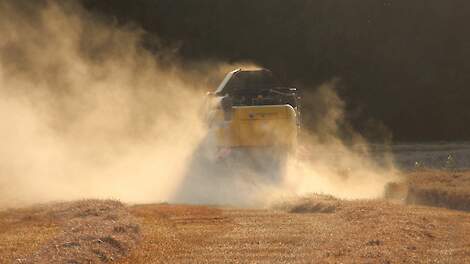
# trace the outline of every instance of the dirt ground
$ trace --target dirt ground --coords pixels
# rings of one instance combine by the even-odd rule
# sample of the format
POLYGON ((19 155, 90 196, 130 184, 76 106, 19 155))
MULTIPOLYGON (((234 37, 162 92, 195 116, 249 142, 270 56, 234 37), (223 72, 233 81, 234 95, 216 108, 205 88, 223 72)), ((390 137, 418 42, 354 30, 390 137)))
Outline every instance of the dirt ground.
MULTIPOLYGON (((455 200, 446 198, 454 193, 465 198, 470 189, 465 186, 469 173, 417 172, 409 175, 407 181, 391 186, 391 200, 362 200, 350 201, 338 200, 332 197, 315 195, 281 202, 262 209, 247 209, 226 207, 158 204, 126 206, 118 202, 92 200, 44 205, 27 208, 0 211, 0 263, 223 263, 457 263, 470 263, 470 215, 469 211, 445 209, 455 200), (406 204, 411 194, 416 195, 418 189, 434 190, 432 197, 441 203, 429 205, 406 204)), ((461 199, 457 203, 466 204, 461 199)))

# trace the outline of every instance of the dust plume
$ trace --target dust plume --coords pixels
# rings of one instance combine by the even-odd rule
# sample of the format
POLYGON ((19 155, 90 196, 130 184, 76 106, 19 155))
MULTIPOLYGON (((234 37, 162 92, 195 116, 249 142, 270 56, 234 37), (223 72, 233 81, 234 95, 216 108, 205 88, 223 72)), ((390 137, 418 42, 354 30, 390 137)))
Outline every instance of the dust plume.
MULTIPOLYGON (((344 105, 328 85, 319 89, 316 95, 306 99, 323 106, 318 108, 318 128, 313 135, 301 137, 299 154, 288 162, 281 186, 271 186, 244 172, 229 179, 221 177, 225 172, 213 168, 211 164, 201 162, 200 155, 204 155, 208 132, 204 120, 204 95, 223 74, 239 65, 208 61, 182 65, 173 51, 162 48, 154 54, 143 47, 142 40, 145 32, 133 26, 118 26, 90 14, 75 2, 43 1, 32 2, 12 1, 0 2, 0 136, 2 143, 0 150, 0 206, 11 206, 56 200, 67 200, 87 198, 114 198, 129 202, 149 202, 168 201, 173 202, 226 203, 246 205, 263 204, 273 196, 289 194, 326 193, 345 198, 365 198, 378 196, 392 170, 375 165, 367 155, 366 147, 357 149, 343 143, 338 127, 342 121, 344 105), (196 191, 205 195, 201 198, 195 195, 196 191)), ((243 67, 255 67, 248 63, 243 63, 243 67)), ((354 142, 361 142, 360 137, 356 135, 354 142)))
MULTIPOLYGON (((302 114, 316 125, 312 130, 303 130, 298 137, 298 145, 296 151, 288 155, 279 167, 275 161, 261 170, 252 170, 248 169, 250 163, 243 159, 243 155, 230 159, 228 164, 210 157, 212 144, 210 142, 211 136, 206 137, 195 151, 188 166, 188 173, 180 186, 180 191, 173 197, 174 201, 207 204, 234 204, 240 206, 256 207, 261 206, 274 206, 283 201, 316 194, 332 195, 337 198, 346 199, 373 199, 383 197, 387 183, 399 180, 399 171, 395 169, 393 159, 386 151, 374 152, 365 139, 351 128, 345 119, 345 105, 335 91, 337 80, 318 87, 313 94, 308 94, 303 98, 303 102, 313 104, 316 111, 302 114)), ((257 156, 250 155, 250 159, 255 159, 257 164, 270 159, 265 154, 257 156)))
POLYGON ((167 63, 173 58, 163 51, 155 56, 141 47, 142 31, 136 28, 114 26, 99 20, 88 13, 77 4, 53 2, 29 2, 3 1, 0 5, 0 136, 3 142, 0 151, 0 204, 9 205, 89 197, 106 198, 116 198, 131 202, 157 201, 166 199, 179 183, 184 164, 203 135, 205 129, 200 119, 200 111, 206 80, 190 70, 183 75, 176 63, 167 63))
POLYGON ((283 191, 297 195, 303 195, 313 193, 332 195, 339 198, 350 199, 364 199, 379 198, 383 196, 386 184, 399 178, 399 171, 395 168, 393 158, 387 151, 373 152, 366 140, 349 126, 345 118, 345 104, 338 95, 335 90, 338 79, 320 86, 314 93, 306 95, 305 101, 313 105, 315 111, 309 114, 314 127, 312 131, 304 131, 299 140, 299 148, 298 153, 289 159, 287 166, 283 191))

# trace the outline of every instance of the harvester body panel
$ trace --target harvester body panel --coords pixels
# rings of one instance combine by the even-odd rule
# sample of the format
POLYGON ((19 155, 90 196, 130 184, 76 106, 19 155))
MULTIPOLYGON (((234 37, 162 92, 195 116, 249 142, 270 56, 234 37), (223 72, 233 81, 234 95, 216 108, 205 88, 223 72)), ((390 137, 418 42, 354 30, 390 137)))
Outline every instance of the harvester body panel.
POLYGON ((234 106, 232 109, 231 118, 227 121, 223 110, 219 110, 217 114, 219 120, 219 124, 216 129, 217 143, 218 147, 225 148, 262 148, 271 147, 282 148, 289 150, 293 148, 295 144, 297 136, 297 115, 295 109, 290 105, 265 105, 261 106, 234 106))

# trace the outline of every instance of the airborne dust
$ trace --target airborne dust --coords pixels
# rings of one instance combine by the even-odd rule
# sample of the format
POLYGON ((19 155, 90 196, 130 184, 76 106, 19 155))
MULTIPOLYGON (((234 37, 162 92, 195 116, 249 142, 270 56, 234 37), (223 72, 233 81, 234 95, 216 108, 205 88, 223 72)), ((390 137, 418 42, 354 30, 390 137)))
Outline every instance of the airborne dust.
POLYGON ((142 47, 143 31, 132 26, 118 26, 95 17, 76 4, 41 3, 2 1, 0 7, 0 136, 2 143, 0 150, 0 206, 15 206, 48 201, 90 198, 113 198, 132 203, 152 202, 227 203, 236 205, 257 206, 267 203, 280 196, 301 195, 315 192, 329 194, 344 198, 372 198, 381 196, 385 184, 396 176, 391 162, 386 166, 379 166, 370 159, 366 142, 357 135, 355 147, 346 146, 338 136, 337 128, 343 120, 343 104, 334 91, 334 83, 326 84, 305 98, 318 104, 319 113, 303 113, 316 115, 319 129, 311 135, 304 135, 300 141, 298 155, 288 162, 282 185, 269 187, 245 174, 228 182, 205 163, 197 163, 196 155, 208 132, 203 119, 205 92, 214 87, 214 80, 231 69, 244 66, 219 62, 208 62, 182 66, 172 49, 152 53, 142 47))

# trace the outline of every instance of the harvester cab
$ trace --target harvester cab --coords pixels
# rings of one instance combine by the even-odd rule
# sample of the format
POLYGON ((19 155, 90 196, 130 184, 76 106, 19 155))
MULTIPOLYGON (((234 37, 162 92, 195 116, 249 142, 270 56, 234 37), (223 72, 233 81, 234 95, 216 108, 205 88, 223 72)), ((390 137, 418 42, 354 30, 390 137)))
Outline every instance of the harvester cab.
POLYGON ((271 71, 266 69, 248 70, 237 69, 229 73, 215 91, 210 94, 210 110, 209 127, 212 132, 219 157, 238 161, 243 160, 245 164, 249 162, 261 168, 260 164, 264 164, 270 168, 274 168, 284 161, 287 155, 295 150, 297 142, 297 136, 300 125, 300 96, 295 88, 284 87, 271 71))

